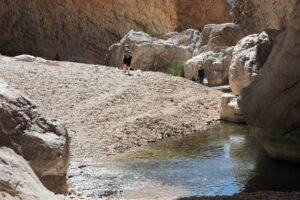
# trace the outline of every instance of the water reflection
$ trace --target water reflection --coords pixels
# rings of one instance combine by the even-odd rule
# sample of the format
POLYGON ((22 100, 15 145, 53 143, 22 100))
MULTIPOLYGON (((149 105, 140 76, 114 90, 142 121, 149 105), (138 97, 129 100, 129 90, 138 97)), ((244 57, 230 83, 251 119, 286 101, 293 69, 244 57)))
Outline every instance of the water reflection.
POLYGON ((229 195, 243 191, 276 190, 284 191, 288 190, 299 190, 300 166, 288 163, 280 163, 269 159, 261 146, 249 131, 248 126, 226 123, 219 123, 210 129, 193 135, 166 139, 143 148, 138 151, 125 154, 115 158, 114 160, 100 163, 88 163, 84 170, 78 168, 81 162, 74 162, 69 173, 73 177, 69 179, 70 187, 88 194, 96 196, 106 196, 110 194, 121 194, 126 197, 131 198, 153 197, 157 196, 162 197, 196 196, 207 195, 229 195), (89 187, 82 187, 77 183, 84 181, 89 187), (78 177, 79 169, 81 174, 78 177))

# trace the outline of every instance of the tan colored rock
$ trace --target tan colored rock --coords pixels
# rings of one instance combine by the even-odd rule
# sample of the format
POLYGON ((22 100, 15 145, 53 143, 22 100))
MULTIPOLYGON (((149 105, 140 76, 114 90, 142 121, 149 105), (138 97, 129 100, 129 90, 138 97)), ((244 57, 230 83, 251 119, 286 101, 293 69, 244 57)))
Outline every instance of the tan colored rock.
POLYGON ((0 147, 0 199, 5 200, 63 200, 64 198, 62 195, 58 196, 51 192, 45 188, 31 168, 28 163, 24 158, 17 154, 11 149, 6 147, 0 147))
POLYGON ((289 15, 293 11, 295 4, 297 0, 236 0, 234 6, 232 10, 232 15, 234 19, 234 22, 240 24, 241 28, 244 32, 247 35, 255 33, 260 33, 266 29, 274 29, 281 30, 285 28, 287 24, 289 15))
POLYGON ((176 7, 173 0, 153 0, 149 1, 139 0, 88 0, 90 1, 82 0, 73 1, 63 0, 44 0, 46 1, 34 0, 23 1, 17 0, 0 0, 0 49, 1 53, 16 54, 21 54, 26 53, 32 55, 37 55, 53 59, 57 51, 63 60, 68 60, 92 63, 98 63, 104 61, 105 54, 110 46, 120 40, 129 30, 134 29, 138 31, 142 30, 149 33, 161 34, 175 30, 176 24, 176 7), (1 49, 1 43, 3 48, 1 49))
POLYGON ((215 50, 215 48, 224 48, 228 47, 235 46, 238 41, 244 37, 244 35, 241 30, 239 26, 239 25, 232 23, 227 23, 223 24, 210 24, 206 25, 201 33, 200 39, 199 40, 196 45, 196 47, 194 51, 193 56, 199 55, 201 53, 215 50))
POLYGON ((257 79, 258 76, 263 65, 266 61, 272 49, 273 45, 267 33, 263 32, 264 33, 250 35, 240 40, 234 48, 233 51, 231 64, 229 70, 229 81, 233 94, 240 95, 241 90, 246 87, 252 82, 257 79))
POLYGON ((229 47, 224 49, 220 48, 213 51, 206 52, 194 57, 187 61, 185 66, 184 68, 185 78, 197 80, 198 78, 198 71, 200 66, 202 66, 205 71, 206 77, 208 82, 208 86, 212 87, 215 86, 225 85, 229 83, 229 72, 228 72, 231 61, 232 56, 232 51, 233 47, 229 47))
POLYGON ((146 71, 155 71, 168 72, 171 67, 178 65, 181 61, 185 61, 191 58, 192 56, 193 49, 195 45, 194 39, 199 39, 200 31, 192 30, 188 30, 181 33, 174 33, 171 35, 169 34, 165 36, 166 40, 156 38, 152 37, 146 33, 140 32, 131 31, 123 37, 123 39, 118 43, 111 46, 107 55, 106 60, 106 65, 110 66, 121 67, 123 66, 123 62, 122 57, 125 44, 128 44, 133 53, 133 56, 131 64, 134 69, 138 69, 146 71))
POLYGON ((219 24, 229 22, 231 22, 230 11, 230 5, 224 0, 213 0, 215 1, 207 0, 175 0, 176 4, 177 12, 177 30, 181 31, 186 29, 191 28, 202 30, 206 24, 219 24))
POLYGON ((274 47, 257 80, 252 83, 242 91, 241 98, 239 103, 242 111, 245 115, 248 124, 251 128, 268 153, 272 158, 300 162, 300 103, 300 67, 299 69, 300 58, 300 1, 290 17, 286 31, 279 36, 280 38, 278 42, 274 47))
POLYGON ((238 104, 237 99, 238 101, 238 96, 236 96, 232 94, 224 94, 221 99, 221 109, 220 118, 223 120, 238 123, 244 123, 245 121, 244 116, 241 111, 238 104))
POLYGON ((233 46, 244 36, 238 25, 231 23, 226 23, 224 24, 210 24, 206 25, 201 33, 199 38, 196 43, 193 53, 193 57, 187 61, 185 68, 185 77, 189 79, 193 78, 198 80, 198 69, 201 64, 206 72, 209 87, 210 86, 217 86, 224 85, 228 84, 229 70, 230 62, 231 64, 233 46))
POLYGON ((30 164, 36 174, 44 185, 50 190, 56 193, 66 193, 67 191, 66 174, 68 169, 69 159, 69 136, 63 124, 55 120, 48 120, 41 115, 36 105, 32 103, 30 99, 18 91, 10 87, 1 78, 0 80, 0 146, 4 146, 9 147, 15 150, 15 152, 24 157, 30 164))

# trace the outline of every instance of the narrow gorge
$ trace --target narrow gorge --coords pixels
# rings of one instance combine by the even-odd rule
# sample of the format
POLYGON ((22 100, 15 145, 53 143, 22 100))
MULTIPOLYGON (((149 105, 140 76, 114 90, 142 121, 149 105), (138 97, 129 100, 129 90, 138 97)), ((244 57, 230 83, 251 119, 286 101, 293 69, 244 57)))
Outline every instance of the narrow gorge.
POLYGON ((0 0, 0 200, 39 200, 156 199, 245 200, 300 199, 300 105, 300 0, 266 0, 87 0, 42 0, 0 0))

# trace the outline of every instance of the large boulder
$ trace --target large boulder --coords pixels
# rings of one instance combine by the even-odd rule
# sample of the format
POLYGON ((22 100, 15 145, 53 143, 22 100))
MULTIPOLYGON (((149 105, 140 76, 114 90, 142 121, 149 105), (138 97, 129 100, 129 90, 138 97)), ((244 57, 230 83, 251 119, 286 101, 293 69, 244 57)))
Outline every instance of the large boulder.
POLYGON ((13 149, 17 153, 25 158, 30 164, 36 174, 43 184, 50 190, 56 193, 61 193, 65 194, 67 190, 66 174, 68 169, 69 159, 69 146, 70 140, 66 129, 63 124, 55 120, 49 120, 42 116, 37 107, 30 99, 18 91, 10 87, 0 78, 0 146, 5 146, 13 149))
POLYGON ((289 20, 287 30, 280 35, 280 38, 274 47, 257 80, 251 83, 247 88, 243 89, 239 103, 242 111, 245 115, 247 123, 251 128, 270 156, 273 158, 300 162, 300 86, 300 68, 299 66, 300 60, 300 3, 299 0, 289 20))
POLYGON ((194 46, 193 43, 195 43, 193 37, 194 35, 199 38, 200 33, 196 30, 183 32, 182 34, 173 33, 165 36, 166 39, 160 39, 153 37, 146 33, 142 32, 136 32, 132 30, 127 34, 123 38, 120 42, 111 46, 108 53, 106 57, 106 65, 113 66, 123 66, 122 61, 122 56, 125 43, 129 45, 133 53, 132 66, 134 69, 138 69, 146 71, 155 71, 168 72, 170 67, 176 66, 183 60, 185 61, 192 57, 192 54, 194 46))
POLYGON ((51 192, 45 188, 31 168, 26 160, 21 156, 15 153, 12 149, 5 147, 0 147, 0 199, 5 200, 17 200, 15 199, 22 200, 63 200, 64 198, 62 195, 58 196, 51 192))
POLYGON ((232 55, 232 51, 233 47, 229 47, 224 49, 223 48, 217 49, 217 48, 213 51, 206 52, 194 57, 187 61, 185 66, 184 68, 185 78, 198 80, 198 74, 199 66, 202 66, 204 68, 208 83, 209 87, 224 85, 228 84, 229 80, 229 74, 228 70, 231 62, 232 55))
POLYGON ((238 104, 237 99, 238 101, 238 96, 228 93, 229 94, 224 94, 221 99, 221 109, 220 118, 223 120, 238 123, 244 123, 245 121, 244 116, 241 111, 238 104))
POLYGON ((184 69, 185 77, 189 79, 198 79, 198 70, 200 65, 204 67, 206 74, 208 82, 208 86, 216 86, 225 85, 229 83, 229 67, 231 62, 232 56, 232 50, 234 45, 244 36, 242 32, 237 24, 229 23, 223 24, 210 24, 206 25, 201 33, 199 38, 194 48, 193 55, 191 59, 187 61, 184 69))
POLYGON ((266 61, 271 51, 273 46, 272 42, 266 32, 262 32, 264 33, 250 35, 240 40, 234 48, 233 51, 231 64, 229 70, 229 81, 233 94, 240 95, 241 89, 246 87, 257 78, 261 69, 263 65, 266 61))
POLYGON ((232 23, 225 23, 223 24, 209 24, 204 27, 201 33, 200 39, 199 40, 196 45, 196 47, 193 53, 193 56, 195 56, 205 52, 212 51, 216 48, 224 48, 232 46, 235 46, 238 41, 244 37, 244 35, 241 30, 239 25, 232 23))
POLYGON ((274 29, 281 30, 285 28, 287 24, 288 18, 294 7, 297 0, 235 0, 234 8, 233 6, 232 11, 232 15, 235 23, 240 24, 241 28, 246 35, 257 33, 260 33, 266 29, 274 29))

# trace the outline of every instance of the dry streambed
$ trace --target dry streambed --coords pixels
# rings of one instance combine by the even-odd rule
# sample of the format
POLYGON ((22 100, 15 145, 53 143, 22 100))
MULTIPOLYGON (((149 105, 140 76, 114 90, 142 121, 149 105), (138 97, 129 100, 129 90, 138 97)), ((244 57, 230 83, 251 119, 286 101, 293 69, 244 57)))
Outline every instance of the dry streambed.
POLYGON ((219 119, 220 98, 223 93, 202 86, 183 78, 173 77, 164 73, 132 71, 132 76, 125 75, 119 69, 98 65, 91 65, 68 62, 54 62, 36 58, 30 59, 25 58, 18 59, 0 56, 0 76, 9 84, 27 95, 39 105, 43 113, 48 117, 60 119, 66 123, 72 137, 71 150, 73 158, 91 158, 95 159, 127 151, 134 148, 162 138, 174 135, 187 134, 207 128, 211 121, 219 119))

